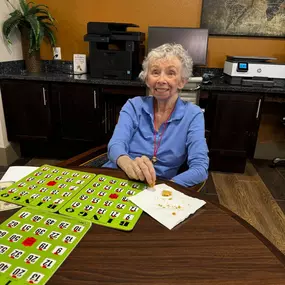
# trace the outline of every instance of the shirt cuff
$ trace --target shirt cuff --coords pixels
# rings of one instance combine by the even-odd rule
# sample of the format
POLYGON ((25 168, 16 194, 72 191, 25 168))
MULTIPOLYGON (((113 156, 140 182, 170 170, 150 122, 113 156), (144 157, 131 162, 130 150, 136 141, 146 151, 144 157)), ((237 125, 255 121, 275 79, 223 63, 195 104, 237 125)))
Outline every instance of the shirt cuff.
POLYGON ((189 187, 189 185, 185 183, 186 182, 181 179, 174 177, 170 180, 173 181, 175 183, 185 187, 189 187))
POLYGON ((114 145, 109 148, 109 159, 114 163, 117 165, 117 160, 120 156, 124 155, 128 155, 129 154, 125 151, 124 147, 118 146, 119 145, 114 145))
POLYGON ((190 169, 184 172, 179 174, 172 178, 174 181, 174 182, 178 184, 186 187, 190 187, 194 185, 200 184, 202 182, 206 181, 208 177, 208 171, 203 167, 199 167, 195 169, 195 168, 190 169))

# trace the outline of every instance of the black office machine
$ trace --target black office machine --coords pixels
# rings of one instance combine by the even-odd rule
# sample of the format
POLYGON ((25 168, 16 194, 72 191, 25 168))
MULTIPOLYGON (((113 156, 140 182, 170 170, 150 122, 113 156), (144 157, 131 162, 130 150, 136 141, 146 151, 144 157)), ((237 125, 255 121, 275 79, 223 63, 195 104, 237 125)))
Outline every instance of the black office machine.
POLYGON ((128 26, 134 28, 140 27, 134 24, 126 23, 96 22, 89 22, 87 26, 87 32, 89 33, 84 36, 84 40, 89 42, 89 49, 90 71, 92 77, 100 78, 123 79, 127 80, 136 79, 141 69, 141 65, 144 55, 144 47, 143 43, 145 39, 145 34, 140 32, 131 32, 127 31, 128 26))

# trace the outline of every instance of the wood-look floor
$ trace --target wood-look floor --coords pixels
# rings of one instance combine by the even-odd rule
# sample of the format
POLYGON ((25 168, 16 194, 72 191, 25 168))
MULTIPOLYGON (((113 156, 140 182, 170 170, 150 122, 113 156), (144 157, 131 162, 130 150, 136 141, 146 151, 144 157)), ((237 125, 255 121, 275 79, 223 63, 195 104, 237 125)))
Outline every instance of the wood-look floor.
POLYGON ((244 174, 233 174, 214 172, 211 173, 216 189, 219 200, 220 203, 238 215, 249 223, 254 227, 268 239, 285 254, 285 216, 283 212, 276 202, 254 167, 249 161, 246 166, 246 170, 244 174))

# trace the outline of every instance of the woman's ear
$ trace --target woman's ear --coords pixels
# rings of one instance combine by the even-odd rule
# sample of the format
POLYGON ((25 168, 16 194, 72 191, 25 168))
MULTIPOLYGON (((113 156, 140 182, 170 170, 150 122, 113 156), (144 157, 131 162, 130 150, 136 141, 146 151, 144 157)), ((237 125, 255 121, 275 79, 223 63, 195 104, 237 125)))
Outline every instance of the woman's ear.
POLYGON ((182 78, 178 84, 178 89, 183 89, 183 88, 188 81, 188 80, 182 78))
POLYGON ((148 79, 148 77, 145 78, 145 83, 148 88, 149 88, 148 79))

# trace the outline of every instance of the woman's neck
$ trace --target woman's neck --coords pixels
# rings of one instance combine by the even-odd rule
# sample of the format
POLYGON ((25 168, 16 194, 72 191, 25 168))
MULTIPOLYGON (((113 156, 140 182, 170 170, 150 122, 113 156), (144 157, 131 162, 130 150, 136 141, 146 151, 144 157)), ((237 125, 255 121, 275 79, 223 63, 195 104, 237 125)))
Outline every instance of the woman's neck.
POLYGON ((178 96, 174 96, 176 97, 172 97, 167 100, 158 100, 155 98, 154 97, 154 102, 155 112, 161 114, 168 113, 172 111, 175 106, 178 96))

